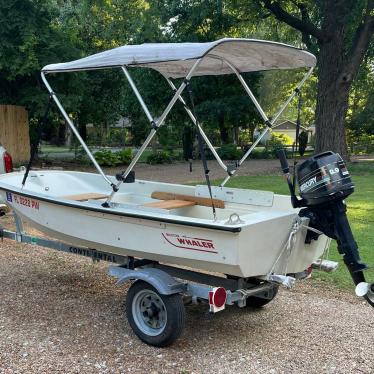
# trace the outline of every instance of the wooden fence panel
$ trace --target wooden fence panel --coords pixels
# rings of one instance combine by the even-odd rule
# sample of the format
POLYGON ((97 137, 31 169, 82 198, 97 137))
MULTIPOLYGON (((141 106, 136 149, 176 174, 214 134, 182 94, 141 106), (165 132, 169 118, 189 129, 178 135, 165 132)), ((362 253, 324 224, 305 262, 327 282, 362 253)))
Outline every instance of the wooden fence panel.
POLYGON ((0 142, 7 150, 11 154, 14 163, 23 163, 29 160, 30 156, 30 141, 29 134, 28 113, 24 107, 11 105, 0 105, 0 142))

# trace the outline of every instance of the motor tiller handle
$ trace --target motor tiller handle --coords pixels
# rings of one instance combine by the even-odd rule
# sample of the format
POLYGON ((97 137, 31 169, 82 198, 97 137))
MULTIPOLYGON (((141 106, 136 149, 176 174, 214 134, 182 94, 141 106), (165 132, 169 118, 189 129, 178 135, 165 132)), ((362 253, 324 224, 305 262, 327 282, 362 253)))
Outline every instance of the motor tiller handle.
POLYGON ((294 208, 299 207, 300 207, 300 202, 296 195, 295 194, 295 189, 293 183, 292 183, 290 174, 289 165, 287 159, 286 154, 284 149, 280 149, 278 150, 277 151, 277 155, 280 161, 282 170, 285 176, 287 182, 291 197, 291 203, 294 208))
POLYGON ((288 174, 289 172, 289 166, 284 149, 281 149, 277 150, 277 155, 280 161, 282 170, 284 174, 288 174))

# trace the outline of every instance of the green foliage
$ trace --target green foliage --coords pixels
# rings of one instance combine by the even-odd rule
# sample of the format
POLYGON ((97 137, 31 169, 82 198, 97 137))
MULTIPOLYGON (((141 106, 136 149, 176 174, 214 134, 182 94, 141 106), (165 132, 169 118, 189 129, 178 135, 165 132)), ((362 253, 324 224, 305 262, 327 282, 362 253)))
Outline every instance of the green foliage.
POLYGON ((130 164, 133 157, 132 150, 130 149, 123 149, 123 150, 116 152, 116 154, 119 158, 121 162, 121 164, 125 165, 129 165, 130 164))
POLYGON ((129 165, 132 159, 132 153, 131 149, 125 149, 117 152, 113 152, 110 150, 97 151, 94 155, 95 159, 96 159, 100 166, 109 166, 109 167, 121 165, 129 165))
POLYGON ((273 154, 266 148, 255 148, 250 155, 249 158, 256 159, 265 159, 274 158, 274 154, 273 154))
POLYGON ((236 160, 240 159, 243 155, 242 149, 238 149, 238 147, 234 144, 226 144, 221 147, 217 151, 220 157, 224 160, 236 160))
MULTIPOLYGON (((288 145, 294 144, 292 138, 284 134, 280 133, 272 133, 271 137, 266 143, 265 148, 267 157, 265 158, 276 158, 278 150, 283 149, 288 145)), ((264 155, 265 157, 265 152, 264 155)))
MULTIPOLYGON (((151 42, 211 41, 223 37, 254 37, 291 43, 303 47, 301 34, 270 16, 268 11, 260 5, 261 1, 250 2, 226 0, 188 1, 98 0, 67 1, 44 0, 11 0, 0 4, 0 103, 25 105, 29 111, 30 124, 35 123, 42 113, 47 100, 46 90, 39 81, 40 69, 46 64, 74 59, 125 44, 136 44, 151 42)), ((122 117, 130 118, 132 127, 130 139, 133 145, 141 145, 150 130, 149 123, 130 87, 119 70, 50 75, 50 81, 72 119, 81 130, 90 122, 99 130, 96 144, 125 145, 119 132, 106 136, 110 126, 122 117)), ((246 143, 250 143, 252 130, 261 121, 235 76, 215 77, 196 77, 192 81, 197 115, 208 135, 213 137, 216 145, 232 142, 232 129, 240 127, 247 135, 246 143)), ((351 97, 351 109, 348 114, 349 128, 357 134, 373 132, 373 48, 372 44, 354 85, 351 97)), ((292 91, 292 85, 304 73, 296 71, 283 71, 260 74, 242 74, 255 94, 259 94, 261 103, 269 114, 275 113, 280 104, 292 91)), ((143 69, 129 69, 153 116, 157 118, 162 112, 170 98, 171 90, 161 75, 151 70, 143 69)), ((157 136, 162 148, 169 149, 182 145, 183 129, 187 117, 181 104, 177 103, 167 120, 167 128, 170 124, 173 130, 161 129, 157 136)), ((314 75, 303 88, 303 101, 302 118, 305 124, 313 121, 315 110, 315 92, 318 79, 314 75)), ((54 107, 44 131, 43 139, 54 139, 56 144, 63 141, 61 116, 54 107)), ((321 2, 305 1, 311 23, 320 24, 322 19, 321 2)), ((355 3, 347 23, 347 31, 352 33, 355 24, 360 20, 363 0, 355 3)), ((298 17, 300 10, 295 1, 282 1, 285 10, 298 17)), ((295 99, 283 117, 296 118, 297 101, 295 99)), ((317 50, 318 46, 314 38, 309 38, 310 48, 317 50)), ((192 150, 186 148, 185 153, 190 155, 192 150)))
POLYGON ((99 164, 101 166, 110 166, 108 167, 117 166, 121 164, 121 162, 120 157, 115 153, 109 150, 104 150, 102 151, 97 151, 94 155, 94 156, 96 160, 99 164))
POLYGON ((157 151, 148 155, 146 161, 147 163, 152 165, 157 164, 164 164, 168 163, 169 164, 173 162, 173 158, 171 154, 169 152, 165 151, 157 151))
POLYGON ((280 145, 284 146, 288 146, 292 145, 294 141, 293 140, 290 136, 286 135, 287 134, 273 132, 271 136, 271 139, 267 141, 267 144, 270 146, 280 145))
MULTIPOLYGON (((0 104, 12 104, 26 106, 30 117, 39 117, 44 110, 47 100, 46 90, 40 85, 40 69, 45 65, 57 61, 68 60, 77 56, 77 50, 70 39, 70 35, 63 32, 57 22, 59 9, 55 1, 47 0, 12 0, 0 2, 0 104)), ((65 79, 65 82, 58 79, 56 89, 69 84, 69 79, 65 79)), ((52 118, 56 115, 52 113, 52 118)))
POLYGON ((351 153, 354 154, 358 155, 373 154, 374 152, 374 135, 369 135, 365 133, 358 135, 351 131, 348 131, 347 136, 347 140, 349 147, 351 153))

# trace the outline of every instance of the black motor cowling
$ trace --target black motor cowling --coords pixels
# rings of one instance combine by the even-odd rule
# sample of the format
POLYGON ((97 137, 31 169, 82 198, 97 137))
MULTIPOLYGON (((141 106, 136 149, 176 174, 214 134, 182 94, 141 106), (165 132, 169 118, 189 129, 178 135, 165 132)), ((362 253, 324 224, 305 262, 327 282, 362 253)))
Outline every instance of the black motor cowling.
POLYGON ((354 190, 354 185, 344 162, 340 155, 329 151, 314 156, 301 163, 297 168, 297 181, 301 197, 302 197, 304 206, 314 206, 331 202, 338 199, 342 200, 351 194, 354 190))

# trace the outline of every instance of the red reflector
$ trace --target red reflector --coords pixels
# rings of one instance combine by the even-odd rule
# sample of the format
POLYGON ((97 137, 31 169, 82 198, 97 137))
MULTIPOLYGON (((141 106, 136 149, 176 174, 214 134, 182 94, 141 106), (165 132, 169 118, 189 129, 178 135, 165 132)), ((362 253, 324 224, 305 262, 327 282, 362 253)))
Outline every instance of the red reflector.
POLYGON ((226 290, 222 287, 218 287, 215 291, 213 297, 213 305, 219 308, 223 306, 225 304, 227 296, 226 290))
POLYGON ((8 173, 13 171, 13 165, 12 158, 8 152, 5 152, 3 157, 4 161, 5 172, 8 173))
POLYGON ((208 295, 209 299, 210 300, 208 300, 210 305, 213 305, 213 291, 209 291, 208 295))

